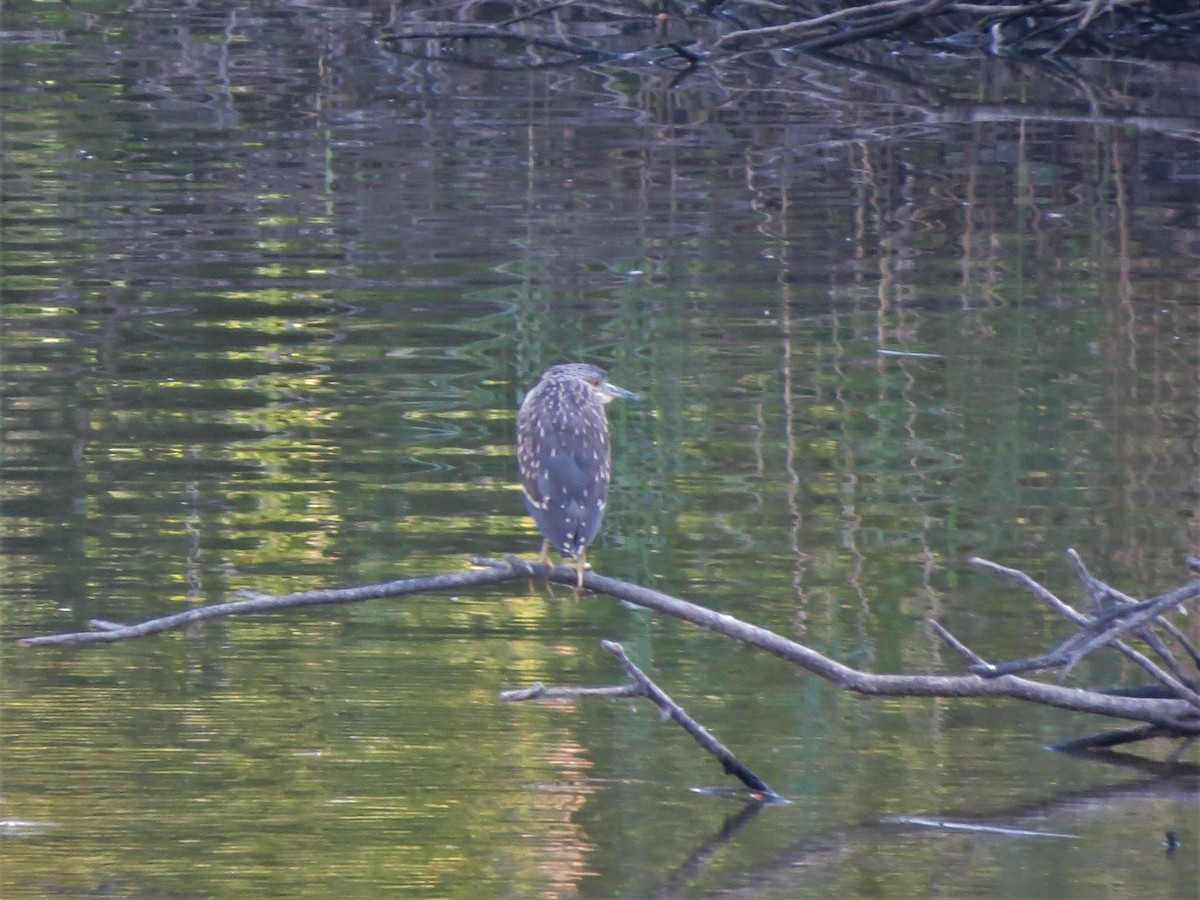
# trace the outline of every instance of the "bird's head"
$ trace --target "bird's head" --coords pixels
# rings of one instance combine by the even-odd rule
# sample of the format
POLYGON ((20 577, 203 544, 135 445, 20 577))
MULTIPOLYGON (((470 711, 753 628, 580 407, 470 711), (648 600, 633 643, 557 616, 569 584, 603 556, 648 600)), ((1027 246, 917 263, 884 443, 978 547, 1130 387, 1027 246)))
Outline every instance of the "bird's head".
POLYGON ((606 404, 616 399, 639 400, 639 396, 633 392, 618 386, 608 381, 606 372, 597 366, 583 363, 569 363, 550 367, 542 376, 542 380, 579 380, 592 389, 601 403, 606 404))

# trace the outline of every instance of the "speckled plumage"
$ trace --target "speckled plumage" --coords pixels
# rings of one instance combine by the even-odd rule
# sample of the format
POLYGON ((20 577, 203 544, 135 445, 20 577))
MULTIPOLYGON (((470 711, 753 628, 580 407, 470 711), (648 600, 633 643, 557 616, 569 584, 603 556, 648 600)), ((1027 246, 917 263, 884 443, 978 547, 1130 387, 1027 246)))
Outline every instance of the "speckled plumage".
POLYGON ((550 367, 522 402, 517 419, 518 461, 526 507, 545 539, 543 556, 551 546, 564 557, 576 561, 581 584, 585 550, 599 531, 606 505, 611 473, 610 440, 604 404, 616 396, 633 397, 631 393, 608 383, 603 369, 586 364, 569 364, 550 367))

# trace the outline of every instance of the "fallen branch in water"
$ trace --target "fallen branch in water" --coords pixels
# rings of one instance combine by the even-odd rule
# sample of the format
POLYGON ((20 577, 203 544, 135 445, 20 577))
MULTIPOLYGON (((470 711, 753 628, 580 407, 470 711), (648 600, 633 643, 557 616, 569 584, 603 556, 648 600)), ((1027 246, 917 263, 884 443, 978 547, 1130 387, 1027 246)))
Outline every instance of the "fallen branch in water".
MULTIPOLYGON (((1001 697, 1156 726, 1144 736, 1200 737, 1200 715, 1196 699, 1198 684, 1158 641, 1158 662, 1124 644, 1124 634, 1146 635, 1167 609, 1195 601, 1200 595, 1200 579, 1144 603, 1123 606, 1111 613, 1090 617, 1079 614, 1023 572, 975 558, 970 562, 1015 581, 1084 627, 1085 639, 1072 639, 1068 653, 1058 651, 1023 661, 990 663, 932 621, 929 627, 969 662, 970 673, 957 675, 878 674, 856 670, 775 632, 652 589, 585 571, 583 588, 687 622, 763 650, 850 691, 869 696, 916 697, 1001 697), (1137 692, 1067 687, 1019 677, 1008 670, 1071 666, 1083 654, 1110 645, 1134 659, 1155 677, 1157 684, 1137 692)), ((106 643, 156 634, 206 620, 323 604, 337 604, 533 579, 574 587, 577 575, 573 568, 509 559, 473 558, 476 569, 349 588, 271 595, 243 591, 241 600, 196 608, 132 625, 98 622, 94 631, 23 638, 17 643, 25 647, 106 643)), ((1194 660, 1200 655, 1176 628, 1174 639, 1194 660)), ((1092 584, 1094 596, 1106 592, 1092 584)), ((1111 745, 1112 734, 1103 737, 1111 745)))
POLYGON ((586 696, 621 697, 645 697, 658 706, 664 717, 676 722, 707 752, 718 760, 726 773, 735 776, 746 786, 755 802, 784 802, 782 798, 674 701, 628 657, 619 642, 601 641, 603 649, 615 656, 628 673, 634 680, 633 684, 600 688, 549 688, 537 682, 532 688, 500 692, 500 699, 507 702, 543 699, 573 699, 586 696))

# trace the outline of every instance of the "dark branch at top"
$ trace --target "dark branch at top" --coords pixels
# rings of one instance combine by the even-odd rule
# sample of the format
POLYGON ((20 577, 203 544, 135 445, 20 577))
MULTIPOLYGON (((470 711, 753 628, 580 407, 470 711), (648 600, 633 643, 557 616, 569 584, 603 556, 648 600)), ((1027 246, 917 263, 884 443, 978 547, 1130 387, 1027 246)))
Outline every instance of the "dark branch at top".
POLYGON ((1029 57, 1076 55, 1138 57, 1193 61, 1200 57, 1200 12, 1169 13, 1160 5, 1134 0, 1070 0, 1018 2, 1007 0, 793 0, 787 3, 762 0, 714 0, 687 8, 675 3, 645 4, 636 0, 485 3, 466 1, 434 10, 403 6, 381 39, 390 50, 411 55, 472 59, 475 65, 543 67, 554 63, 543 52, 581 62, 610 61, 656 62, 675 56, 692 67, 703 61, 713 64, 742 53, 787 47, 809 53, 882 40, 929 45, 940 52, 1029 57), (479 42, 501 42, 527 49, 523 58, 478 50, 479 42))

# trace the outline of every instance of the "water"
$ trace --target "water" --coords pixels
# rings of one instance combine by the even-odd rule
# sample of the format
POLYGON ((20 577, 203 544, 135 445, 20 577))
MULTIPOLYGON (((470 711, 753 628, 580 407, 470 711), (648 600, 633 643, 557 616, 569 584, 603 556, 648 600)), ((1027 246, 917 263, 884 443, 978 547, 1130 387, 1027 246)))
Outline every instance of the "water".
MULTIPOLYGON (((1043 648, 1066 634, 1052 614, 964 564, 971 553, 1022 567, 1075 600, 1061 551, 1069 545, 1124 590, 1144 594, 1184 582, 1181 557, 1197 548, 1200 366, 1195 69, 1085 63, 1077 76, 1013 63, 896 55, 873 61, 910 74, 909 82, 813 60, 759 58, 680 81, 656 67, 499 73, 397 56, 378 48, 368 14, 325 8, 7 9, 4 71, 4 493, 2 895, 491 896, 809 895, 1191 896, 1198 876, 1195 779, 1051 755, 1043 746, 1112 724, 1004 703, 857 699, 718 637, 612 603, 514 586, 222 622, 195 632, 78 651, 15 649, 16 636, 81 629, 89 618, 132 621, 230 597, 238 587, 281 592, 461 569, 470 554, 534 553, 539 542, 516 488, 513 415, 521 394, 551 362, 593 360, 646 401, 612 407, 616 475, 604 532, 591 557, 600 572, 661 588, 785 633, 847 663, 876 671, 959 671, 921 622, 933 615, 979 652, 999 659, 1043 648), (497 690, 532 683, 609 684, 621 676, 598 642, 613 638, 792 804, 744 816, 739 804, 688 790, 731 784, 687 737, 636 701, 499 705, 497 690), (1077 835, 1076 840, 951 833, 881 823, 895 815, 944 817, 1077 835), (1184 842, 1169 859, 1158 844, 1168 827, 1184 842)), ((1121 662, 1102 656, 1073 675, 1081 684, 1138 680, 1121 662)))

